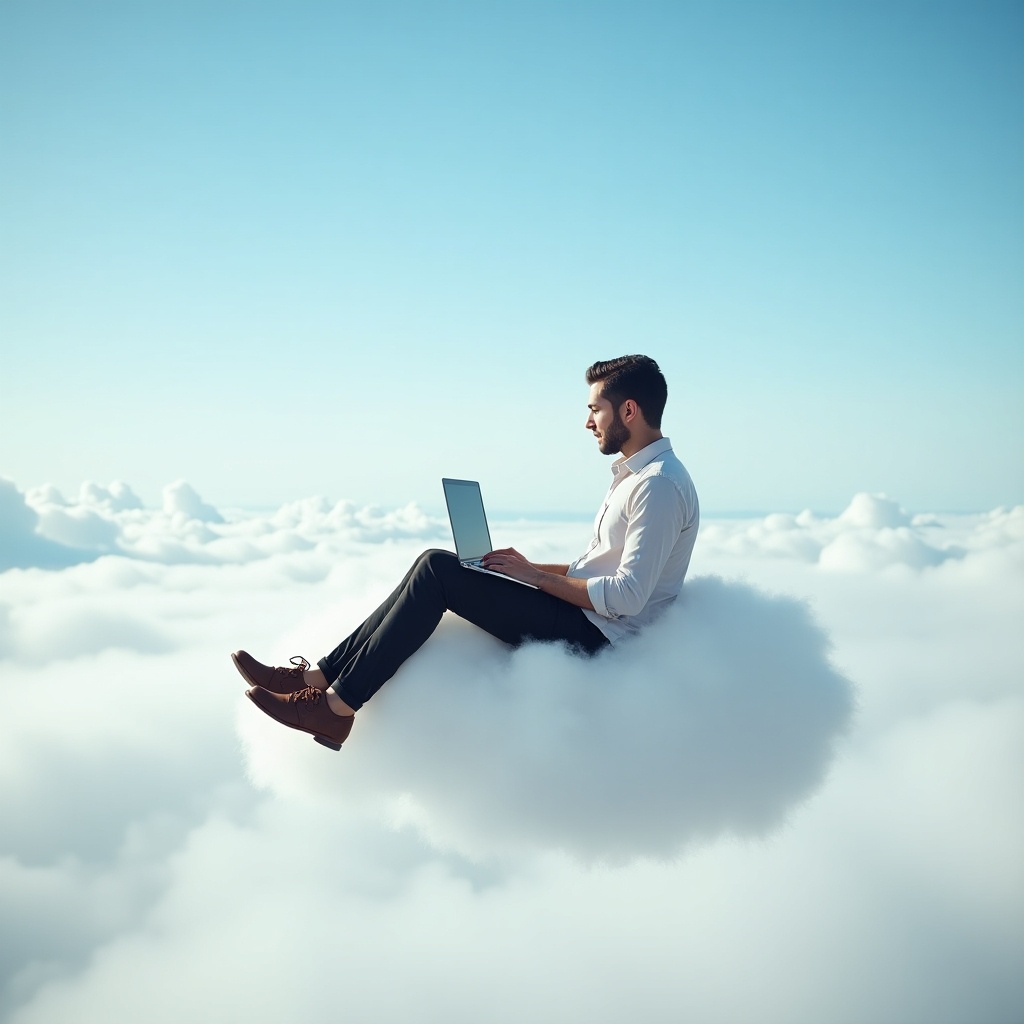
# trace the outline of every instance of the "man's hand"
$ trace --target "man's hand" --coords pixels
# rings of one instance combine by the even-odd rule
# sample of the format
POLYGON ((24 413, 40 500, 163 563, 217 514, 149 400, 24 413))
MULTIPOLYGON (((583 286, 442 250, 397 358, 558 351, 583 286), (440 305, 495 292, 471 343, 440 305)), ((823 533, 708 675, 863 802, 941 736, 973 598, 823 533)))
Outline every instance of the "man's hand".
POLYGON ((484 567, 533 585, 542 591, 579 607, 592 610, 594 606, 588 593, 586 580, 567 577, 568 565, 546 565, 532 563, 514 548, 504 548, 490 552, 481 559, 484 567))
POLYGON ((496 549, 484 555, 482 561, 485 568, 502 573, 518 580, 536 585, 543 574, 538 568, 514 548, 496 549))

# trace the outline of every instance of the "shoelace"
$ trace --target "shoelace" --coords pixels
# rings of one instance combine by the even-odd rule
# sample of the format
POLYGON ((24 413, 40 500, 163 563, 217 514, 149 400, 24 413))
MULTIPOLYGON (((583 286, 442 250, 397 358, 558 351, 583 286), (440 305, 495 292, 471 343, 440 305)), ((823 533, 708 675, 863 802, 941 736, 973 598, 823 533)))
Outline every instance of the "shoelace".
POLYGON ((316 706, 323 695, 322 691, 313 686, 308 687, 293 692, 287 699, 291 702, 301 702, 309 706, 316 706))
POLYGON ((289 659, 294 668, 284 670, 290 675, 300 674, 311 668, 309 663, 303 656, 294 656, 289 659))

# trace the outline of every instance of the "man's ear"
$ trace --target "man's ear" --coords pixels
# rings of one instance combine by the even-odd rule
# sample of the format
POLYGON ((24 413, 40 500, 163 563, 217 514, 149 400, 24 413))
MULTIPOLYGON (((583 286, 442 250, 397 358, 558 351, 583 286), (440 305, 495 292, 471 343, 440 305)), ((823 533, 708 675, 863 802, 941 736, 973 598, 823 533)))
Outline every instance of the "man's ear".
POLYGON ((627 399, 623 404, 620 411, 620 418, 624 424, 628 424, 635 418, 639 411, 637 403, 632 399, 627 399))

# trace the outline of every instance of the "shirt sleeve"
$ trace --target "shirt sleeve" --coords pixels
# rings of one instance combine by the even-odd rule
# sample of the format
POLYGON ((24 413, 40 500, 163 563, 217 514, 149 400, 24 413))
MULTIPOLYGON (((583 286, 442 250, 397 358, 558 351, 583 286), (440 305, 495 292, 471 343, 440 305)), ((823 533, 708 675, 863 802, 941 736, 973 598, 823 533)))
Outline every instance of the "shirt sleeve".
POLYGON ((587 581, 587 590, 596 612, 607 618, 635 615, 646 605, 685 525, 686 509, 683 498, 673 481, 662 476, 652 476, 640 482, 631 494, 626 507, 628 521, 621 560, 615 575, 592 577, 587 581))

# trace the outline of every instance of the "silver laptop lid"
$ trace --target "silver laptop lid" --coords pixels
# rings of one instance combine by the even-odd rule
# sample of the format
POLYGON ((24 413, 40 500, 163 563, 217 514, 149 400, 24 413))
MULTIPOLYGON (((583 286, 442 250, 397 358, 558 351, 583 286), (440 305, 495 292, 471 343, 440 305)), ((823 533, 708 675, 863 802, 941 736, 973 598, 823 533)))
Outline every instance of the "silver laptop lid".
POLYGON ((478 482, 445 478, 442 481, 457 554, 460 561, 476 561, 492 549, 480 488, 478 482))

